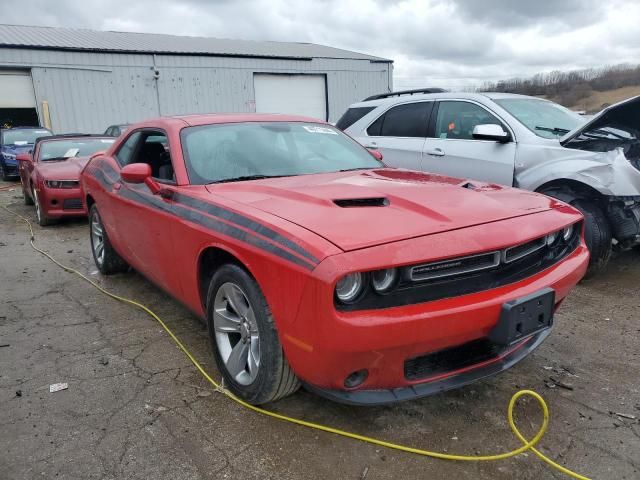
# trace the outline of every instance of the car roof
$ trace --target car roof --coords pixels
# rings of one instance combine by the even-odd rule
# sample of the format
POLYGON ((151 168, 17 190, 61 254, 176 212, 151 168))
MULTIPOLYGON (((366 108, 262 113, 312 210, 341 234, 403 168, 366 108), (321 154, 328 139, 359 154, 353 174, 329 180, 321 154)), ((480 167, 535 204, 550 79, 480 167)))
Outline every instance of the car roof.
POLYGON ((35 144, 48 142, 52 141, 69 140, 95 139, 113 140, 114 137, 98 134, 89 134, 74 133, 70 134, 62 134, 40 137, 36 138, 35 144))
POLYGON ((0 127, 0 130, 8 131, 9 130, 45 130, 49 131, 51 130, 46 127, 34 126, 16 126, 8 128, 0 127))
POLYGON ((325 121, 309 117, 293 115, 281 114, 249 113, 224 113, 220 114, 206 114, 180 115, 169 117, 180 120, 191 126, 227 123, 256 122, 295 122, 318 123, 326 123, 325 121))
POLYGON ((445 99, 449 98, 454 99, 464 99, 482 101, 488 98, 492 100, 506 98, 539 98, 537 97, 531 97, 524 95, 495 92, 469 92, 442 92, 426 94, 415 94, 396 96, 382 99, 366 100, 352 104, 351 107, 358 107, 391 105, 413 101, 428 100, 445 99))

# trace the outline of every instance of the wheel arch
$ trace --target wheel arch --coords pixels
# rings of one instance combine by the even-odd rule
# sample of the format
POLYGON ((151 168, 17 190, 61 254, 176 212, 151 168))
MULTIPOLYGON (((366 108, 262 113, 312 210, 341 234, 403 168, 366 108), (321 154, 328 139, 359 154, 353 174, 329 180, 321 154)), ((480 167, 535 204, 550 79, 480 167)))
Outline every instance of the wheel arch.
POLYGON ((553 197, 568 203, 572 200, 579 199, 583 199, 595 202, 602 208, 606 210, 606 199, 604 195, 592 186, 577 180, 566 178, 557 178, 539 186, 534 190, 538 193, 553 192, 553 197))
POLYGON ((224 248, 219 245, 209 245, 201 250, 197 262, 197 280, 200 303, 206 313, 206 303, 209 285, 213 276, 218 268, 225 264, 234 264, 243 269, 255 280, 255 276, 247 265, 236 252, 231 251, 230 249, 224 248))

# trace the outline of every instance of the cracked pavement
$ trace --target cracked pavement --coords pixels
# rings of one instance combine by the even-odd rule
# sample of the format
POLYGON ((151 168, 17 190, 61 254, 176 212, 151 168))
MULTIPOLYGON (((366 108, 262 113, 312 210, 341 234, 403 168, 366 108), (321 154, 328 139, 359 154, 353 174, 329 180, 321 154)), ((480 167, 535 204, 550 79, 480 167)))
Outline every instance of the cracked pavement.
MULTIPOLYGON (((156 322, 141 311, 107 297, 74 275, 64 272, 31 248, 25 223, 0 208, 0 346, 0 375, 0 478, 10 480, 44 478, 71 479, 358 479, 421 478, 533 479, 568 478, 548 468, 530 452, 505 461, 474 463, 441 461, 401 453, 288 424, 247 411, 213 390, 156 322), (67 382, 68 389, 49 394, 49 384, 67 382)), ((451 453, 497 453, 520 446, 507 427, 506 409, 510 396, 523 387, 541 392, 551 408, 551 423, 539 449, 561 464, 595 479, 640 479, 640 347, 640 253, 634 251, 617 254, 605 275, 579 285, 560 308, 552 335, 534 354, 504 374, 456 391, 396 405, 364 408, 336 404, 303 391, 269 406, 278 412, 413 446, 451 453)), ((151 306, 214 377, 218 377, 204 327, 195 316, 135 272, 103 278, 92 263, 87 222, 79 219, 43 229, 34 224, 37 245, 116 293, 151 306)), ((517 410, 516 419, 524 433, 530 435, 537 429, 540 416, 536 404, 527 401, 517 410)), ((33 207, 23 206, 18 183, 15 190, 0 192, 0 202, 35 221, 33 207)))

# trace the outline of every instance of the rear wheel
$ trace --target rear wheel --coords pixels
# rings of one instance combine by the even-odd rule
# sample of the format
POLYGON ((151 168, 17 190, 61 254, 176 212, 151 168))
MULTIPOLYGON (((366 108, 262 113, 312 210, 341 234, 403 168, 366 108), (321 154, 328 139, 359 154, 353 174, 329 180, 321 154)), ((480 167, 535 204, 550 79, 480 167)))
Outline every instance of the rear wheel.
POLYGON ((209 288, 207 298, 207 323, 215 360, 227 386, 231 392, 251 404, 263 404, 277 400, 293 393, 299 388, 299 381, 291 369, 284 354, 269 307, 257 283, 245 270, 235 264, 226 264, 219 268, 213 276, 209 288))
POLYGON ((33 201, 34 201, 36 213, 36 217, 39 225, 42 226, 48 226, 56 223, 56 220, 46 217, 42 208, 41 202, 36 190, 32 188, 33 201))
POLYGON ((106 231, 103 224, 96 204, 93 204, 90 209, 89 218, 91 247, 95 263, 101 273, 107 275, 124 272, 128 270, 128 265, 113 248, 110 242, 106 231))

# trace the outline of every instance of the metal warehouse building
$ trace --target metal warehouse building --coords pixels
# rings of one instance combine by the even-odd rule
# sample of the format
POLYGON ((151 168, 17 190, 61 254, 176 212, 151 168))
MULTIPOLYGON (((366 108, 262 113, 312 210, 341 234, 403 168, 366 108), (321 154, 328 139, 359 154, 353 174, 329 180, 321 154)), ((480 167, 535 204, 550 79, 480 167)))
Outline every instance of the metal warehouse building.
POLYGON ((160 115, 213 112, 270 112, 299 114, 336 121, 349 104, 371 95, 392 90, 392 60, 320 45, 304 43, 264 42, 164 35, 96 31, 75 29, 6 25, 0 25, 0 124, 21 125, 39 123, 59 131, 103 132, 109 124, 128 123, 160 115))

